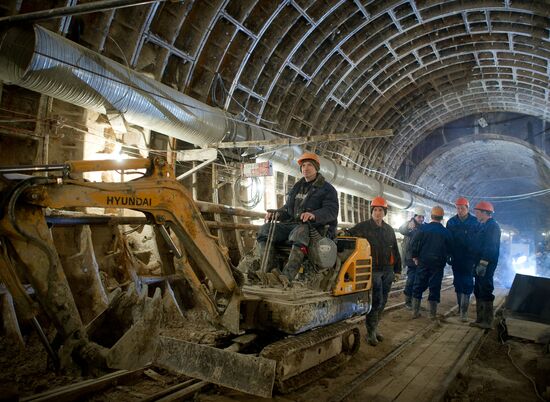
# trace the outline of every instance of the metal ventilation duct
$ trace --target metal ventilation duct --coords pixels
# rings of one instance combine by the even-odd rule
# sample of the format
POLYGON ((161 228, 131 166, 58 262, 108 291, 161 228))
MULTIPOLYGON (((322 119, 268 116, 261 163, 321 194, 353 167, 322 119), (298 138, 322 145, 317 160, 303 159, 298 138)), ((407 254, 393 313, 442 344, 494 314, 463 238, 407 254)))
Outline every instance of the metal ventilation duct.
POLYGON ((0 79, 6 83, 13 84, 89 109, 112 116, 121 114, 126 121, 182 140, 203 147, 211 143, 226 140, 236 141, 275 138, 271 133, 238 121, 229 114, 198 101, 142 74, 135 72, 120 64, 45 29, 35 25, 33 30, 16 27, 11 28, 1 34, 0 43, 0 79))
MULTIPOLYGON (((389 205, 396 208, 403 209, 410 209, 419 206, 430 209, 436 202, 401 190, 397 188, 382 184, 374 178, 366 176, 359 172, 343 166, 337 163, 332 160, 321 157, 321 167, 320 171, 326 179, 340 190, 359 197, 371 199, 376 196, 380 195, 386 199, 389 205)), ((272 162, 276 170, 295 176, 300 176, 300 172, 297 161, 303 151, 298 147, 290 147, 260 155, 259 159, 272 162)))
MULTIPOLYGON (((39 26, 34 26, 33 30, 13 26, 0 34, 0 80, 26 88, 100 113, 123 116, 126 121, 202 147, 215 142, 273 139, 274 135, 267 131, 235 120, 233 116, 219 109, 214 108, 143 75, 39 26)), ((328 180, 344 192, 366 198, 382 195, 395 208, 409 209, 419 205, 429 209, 433 202, 392 187, 383 185, 376 180, 351 169, 339 165, 328 159, 322 158, 322 172, 328 180)), ((269 158, 277 165, 277 169, 298 176, 299 172, 296 161, 301 150, 296 147, 269 153, 269 158)))

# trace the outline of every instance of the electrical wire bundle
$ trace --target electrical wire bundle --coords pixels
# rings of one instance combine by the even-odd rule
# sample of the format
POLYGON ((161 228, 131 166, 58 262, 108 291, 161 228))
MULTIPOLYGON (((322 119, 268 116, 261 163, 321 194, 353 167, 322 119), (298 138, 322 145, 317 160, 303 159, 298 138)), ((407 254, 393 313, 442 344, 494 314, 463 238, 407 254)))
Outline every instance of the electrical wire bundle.
POLYGON ((236 200, 246 209, 254 209, 261 201, 263 197, 263 190, 260 188, 262 187, 260 181, 258 177, 252 177, 244 178, 248 180, 247 184, 243 181, 243 177, 238 177, 234 184, 234 192, 236 200), (243 193, 247 194, 247 198, 243 198, 243 193))

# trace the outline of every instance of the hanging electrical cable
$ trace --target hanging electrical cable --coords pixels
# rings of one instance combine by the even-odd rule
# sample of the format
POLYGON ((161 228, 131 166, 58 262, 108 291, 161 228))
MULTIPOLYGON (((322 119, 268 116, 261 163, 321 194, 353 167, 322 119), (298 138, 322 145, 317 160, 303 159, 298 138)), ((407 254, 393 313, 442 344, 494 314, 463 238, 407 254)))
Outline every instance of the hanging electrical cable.
POLYGON ((389 179, 394 182, 414 188, 416 188, 425 192, 431 194, 435 196, 436 194, 424 188, 417 185, 405 182, 377 170, 366 167, 361 165, 354 161, 350 158, 338 152, 334 151, 326 150, 336 156, 337 155, 345 159, 353 164, 357 166, 364 171, 367 171, 371 173, 376 173, 388 178, 389 179))
POLYGON ((529 193, 520 194, 503 196, 491 196, 469 195, 463 195, 464 197, 469 198, 482 199, 487 200, 491 200, 495 202, 508 202, 521 200, 543 196, 550 193, 550 188, 545 189, 529 193))
POLYGON ((234 184, 234 193, 237 200, 244 208, 251 209, 255 208, 260 203, 263 198, 263 189, 261 185, 260 179, 257 177, 252 177, 244 178, 248 181, 246 183, 241 176, 239 176, 236 180, 234 184), (246 194, 246 198, 243 197, 243 194, 246 194))

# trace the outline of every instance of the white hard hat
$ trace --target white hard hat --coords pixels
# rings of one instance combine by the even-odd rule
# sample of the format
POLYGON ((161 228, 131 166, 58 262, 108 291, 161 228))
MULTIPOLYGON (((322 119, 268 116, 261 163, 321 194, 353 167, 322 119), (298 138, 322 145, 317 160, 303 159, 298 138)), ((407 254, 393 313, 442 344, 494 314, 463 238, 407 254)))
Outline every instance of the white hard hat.
POLYGON ((422 216, 426 216, 425 211, 426 210, 422 207, 415 207, 414 212, 415 215, 422 216))

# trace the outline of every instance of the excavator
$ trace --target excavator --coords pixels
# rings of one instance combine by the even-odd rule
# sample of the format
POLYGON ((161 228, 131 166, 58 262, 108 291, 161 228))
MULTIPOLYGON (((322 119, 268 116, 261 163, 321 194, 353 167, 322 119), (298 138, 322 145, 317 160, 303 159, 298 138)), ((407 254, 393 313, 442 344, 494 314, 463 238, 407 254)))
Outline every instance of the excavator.
POLYGON ((0 279, 11 293, 20 317, 34 324, 52 361, 60 368, 76 367, 87 373, 116 369, 136 369, 150 363, 169 370, 262 397, 270 397, 274 391, 289 392, 343 364, 358 350, 361 340, 357 318, 371 309, 372 269, 369 244, 365 239, 350 237, 336 238, 337 256, 333 266, 315 271, 315 264, 311 264, 318 279, 289 287, 264 281, 246 282, 239 271, 232 266, 227 254, 210 231, 190 192, 171 175, 167 162, 159 156, 141 159, 86 161, 70 161, 63 164, 26 167, 0 168, 0 279), (82 320, 52 235, 52 226, 63 224, 83 225, 106 222, 122 225, 132 221, 152 226, 161 256, 163 277, 179 277, 185 284, 175 296, 176 306, 184 312, 185 321, 165 323, 162 318, 169 286, 162 289, 136 281, 124 290, 117 288, 110 293, 106 308, 85 325, 82 320), (145 172, 140 178, 123 182, 92 182, 81 178, 84 172, 140 169, 145 172), (64 211, 81 211, 86 207, 104 208, 108 211, 134 210, 143 213, 140 217, 126 218, 64 211), (49 342, 36 318, 42 311, 57 332, 54 342, 49 342), (30 284, 34 292, 33 298, 28 294, 26 284, 30 284), (30 172, 46 172, 42 175, 20 174, 30 172))

